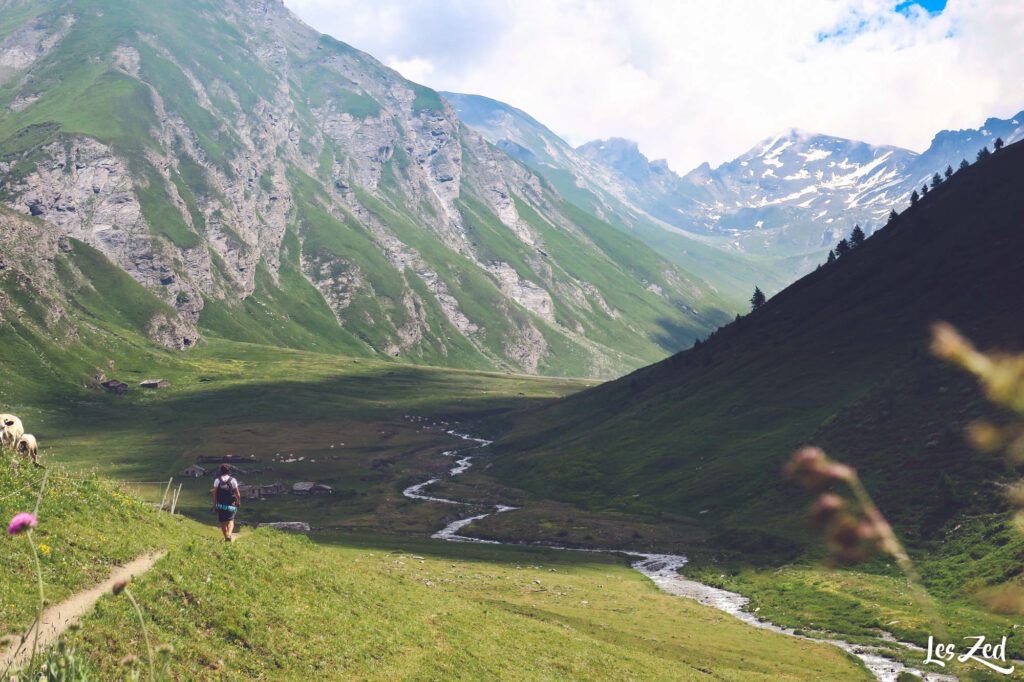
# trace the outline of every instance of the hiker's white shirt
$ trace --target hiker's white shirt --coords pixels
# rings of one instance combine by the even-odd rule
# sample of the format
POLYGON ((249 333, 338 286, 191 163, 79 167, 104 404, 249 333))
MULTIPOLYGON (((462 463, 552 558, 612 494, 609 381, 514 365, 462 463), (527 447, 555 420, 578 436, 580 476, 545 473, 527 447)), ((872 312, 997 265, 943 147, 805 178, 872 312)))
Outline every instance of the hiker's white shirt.
MULTIPOLYGON (((238 489, 238 484, 237 480, 233 477, 228 476, 226 481, 223 482, 229 483, 232 489, 238 489)), ((224 478, 225 477, 219 476, 214 480, 213 489, 217 489, 224 478)))

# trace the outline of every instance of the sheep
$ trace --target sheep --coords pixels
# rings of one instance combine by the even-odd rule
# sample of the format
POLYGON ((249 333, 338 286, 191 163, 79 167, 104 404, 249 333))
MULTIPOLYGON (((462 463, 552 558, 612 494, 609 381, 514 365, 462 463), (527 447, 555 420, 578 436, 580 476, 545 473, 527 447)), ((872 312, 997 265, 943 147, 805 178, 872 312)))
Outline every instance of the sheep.
POLYGON ((0 446, 7 448, 13 448, 17 445, 24 433, 24 428, 21 421, 16 415, 6 414, 0 414, 0 446))
POLYGON ((38 460, 38 445, 37 440, 33 434, 23 434, 17 444, 16 451, 31 457, 34 465, 39 468, 46 468, 38 460))

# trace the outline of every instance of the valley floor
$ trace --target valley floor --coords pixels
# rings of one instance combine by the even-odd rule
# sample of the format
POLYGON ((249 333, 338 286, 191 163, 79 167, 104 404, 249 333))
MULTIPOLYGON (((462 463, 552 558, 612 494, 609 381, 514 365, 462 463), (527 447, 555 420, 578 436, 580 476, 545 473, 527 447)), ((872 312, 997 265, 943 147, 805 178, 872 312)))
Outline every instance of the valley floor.
MULTIPOLYGON (((218 342, 190 354, 114 360, 122 372, 168 378, 171 388, 117 395, 56 389, 13 407, 40 434, 53 477, 40 506, 39 538, 49 549, 42 563, 48 598, 55 602, 109 574, 109 566, 158 548, 169 553, 132 587, 146 613, 148 633, 155 642, 173 646, 169 667, 178 679, 435 678, 476 679, 691 679, 711 675, 727 679, 868 679, 862 664, 837 649, 753 628, 721 612, 662 592, 619 557, 527 547, 453 545, 423 538, 461 515, 448 505, 406 499, 400 492, 412 484, 445 474, 453 463, 444 453, 462 444, 445 429, 579 390, 588 383, 433 369, 218 342), (209 511, 209 478, 182 479, 175 474, 202 455, 219 459, 229 454, 257 456, 242 483, 317 481, 332 486, 335 494, 311 497, 286 494, 243 503, 242 522, 306 521, 318 530, 307 539, 259 529, 232 546, 221 542, 209 511), (157 502, 170 476, 183 485, 178 507, 191 519, 156 513, 139 499, 157 502)), ((508 515, 521 537, 681 552, 702 535, 692 520, 586 513, 499 485, 480 471, 432 488, 456 499, 526 506, 508 515)), ((124 677, 123 658, 133 655, 144 661, 144 646, 128 602, 106 596, 68 640, 103 677, 124 677)), ((699 578, 747 593, 774 623, 872 637, 864 632, 850 633, 835 616, 850 606, 824 603, 833 621, 794 608, 772 573, 732 571, 717 576, 714 565, 701 565, 699 578)), ((31 622, 34 585, 31 558, 18 538, 10 538, 14 550, 0 557, 0 628, 12 633, 31 622)), ((39 476, 30 470, 8 470, 0 512, 10 515, 33 504, 39 476)), ((899 582, 880 578, 867 604, 898 600, 899 582)), ((809 566, 799 580, 814 583, 827 575, 809 566)), ((819 608, 822 600, 808 597, 806 608, 819 608)), ((880 623, 857 624, 875 633, 880 623)))

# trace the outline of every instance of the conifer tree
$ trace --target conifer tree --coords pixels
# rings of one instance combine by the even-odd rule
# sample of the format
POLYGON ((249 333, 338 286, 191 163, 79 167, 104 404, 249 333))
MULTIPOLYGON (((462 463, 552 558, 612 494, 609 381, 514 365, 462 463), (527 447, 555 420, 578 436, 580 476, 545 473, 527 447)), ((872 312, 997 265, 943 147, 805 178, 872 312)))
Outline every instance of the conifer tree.
POLYGON ((849 242, 851 248, 856 248, 863 244, 866 237, 865 233, 859 225, 855 225, 850 235, 849 242))
POLYGON ((946 170, 945 171, 945 178, 947 179, 951 178, 954 172, 951 165, 948 165, 946 170))
POLYGON ((755 289, 750 301, 752 308, 752 310, 756 310, 765 304, 766 298, 759 288, 755 286, 755 289))
POLYGON ((890 213, 888 217, 887 223, 891 223, 898 218, 898 215, 894 208, 890 213))
POLYGON ((847 254, 851 249, 850 244, 846 238, 842 238, 837 244, 835 250, 837 257, 841 257, 847 254))
POLYGON ((942 184, 943 180, 939 173, 935 172, 932 178, 932 189, 936 188, 942 184))
POLYGON ((959 166, 959 169, 962 170, 968 167, 969 163, 966 159, 962 159, 962 160, 959 166))
POLYGON ((927 183, 925 183, 922 187, 922 196, 927 196, 929 189, 927 183))
POLYGON ((1004 145, 1004 143, 1001 137, 997 137, 997 138, 994 142, 993 146, 995 151, 999 151, 1004 145))
POLYGON ((911 195, 910 200, 911 200, 911 204, 914 205, 918 202, 920 197, 917 191, 918 190, 914 190, 911 195))
POLYGON ((990 156, 990 152, 987 146, 983 146, 978 152, 975 160, 980 161, 990 156))
POLYGON ((829 264, 834 263, 836 260, 836 256, 834 250, 830 250, 828 253, 827 262, 826 260, 827 264, 829 264))

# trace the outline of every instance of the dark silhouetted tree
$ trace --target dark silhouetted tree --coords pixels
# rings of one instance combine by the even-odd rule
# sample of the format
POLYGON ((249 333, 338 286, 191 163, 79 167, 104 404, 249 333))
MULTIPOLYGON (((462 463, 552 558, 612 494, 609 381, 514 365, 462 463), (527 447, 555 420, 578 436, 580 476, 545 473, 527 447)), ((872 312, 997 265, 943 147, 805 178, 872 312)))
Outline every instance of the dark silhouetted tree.
POLYGON ((849 242, 851 248, 856 248, 863 244, 866 237, 865 233, 859 225, 855 225, 850 235, 849 242))
POLYGON ((847 254, 851 249, 850 244, 845 237, 836 244, 835 251, 837 257, 841 257, 847 254))
POLYGON ((755 289, 750 301, 752 308, 752 310, 756 310, 763 306, 766 300, 766 298, 764 294, 759 288, 755 286, 755 289))
POLYGON ((932 189, 936 188, 942 184, 943 180, 939 173, 935 172, 932 178, 932 189))
POLYGON ((990 156, 990 152, 987 146, 984 146, 978 151, 976 159, 978 162, 990 156))
POLYGON ((898 216, 897 212, 893 209, 889 214, 887 223, 891 223, 898 218, 898 216))
POLYGON ((910 200, 911 200, 911 204, 914 205, 918 202, 920 197, 917 191, 915 190, 914 190, 911 195, 910 200))
POLYGON ((945 178, 947 179, 951 178, 954 172, 951 165, 948 165, 946 170, 945 171, 945 178))
POLYGON ((969 166, 969 162, 965 159, 962 159, 959 166, 959 170, 963 170, 969 166))
POLYGON ((999 151, 1004 145, 1004 143, 1001 137, 997 137, 997 138, 994 142, 993 146, 995 151, 999 151))
POLYGON ((826 260, 827 264, 829 264, 834 263, 836 260, 836 256, 833 250, 830 250, 828 253, 827 262, 826 260))
POLYGON ((922 186, 922 193, 921 191, 922 196, 927 196, 928 192, 929 194, 929 189, 927 183, 922 186))

